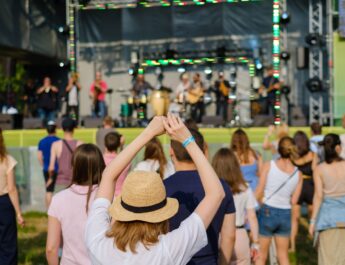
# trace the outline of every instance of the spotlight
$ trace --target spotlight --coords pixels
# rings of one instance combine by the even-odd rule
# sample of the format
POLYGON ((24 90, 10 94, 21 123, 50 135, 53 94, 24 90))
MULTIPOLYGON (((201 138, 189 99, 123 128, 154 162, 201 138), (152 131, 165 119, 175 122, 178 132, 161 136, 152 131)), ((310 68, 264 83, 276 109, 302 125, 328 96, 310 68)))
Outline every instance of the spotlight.
POLYGON ((255 67, 257 71, 261 71, 263 69, 263 65, 260 60, 256 59, 258 60, 255 60, 255 67))
POLYGON ((180 73, 182 73, 186 72, 186 69, 182 67, 181 67, 176 70, 180 73))
POLYGON ((68 35, 69 33, 69 26, 67 25, 62 25, 57 28, 57 29, 60 34, 64 35, 68 35))
POLYGON ((59 65, 62 69, 65 65, 65 63, 64 62, 60 62, 59 65))
POLYGON ((282 25, 286 25, 290 22, 290 18, 291 18, 289 13, 286 11, 285 11, 281 14, 280 18, 280 22, 282 25))
POLYGON ((291 90, 290 86, 286 85, 283 85, 281 89, 281 93, 285 95, 288 95, 291 91, 291 90))
POLYGON ((311 93, 320 92, 323 90, 323 84, 319 77, 316 76, 312 78, 308 80, 307 79, 306 85, 308 89, 311 93))
POLYGON ((204 73, 207 75, 212 75, 212 69, 210 67, 206 67, 208 68, 205 68, 204 73))
POLYGON ((305 38, 306 43, 311 46, 314 46, 322 44, 322 40, 321 36, 317 33, 309 33, 305 38))
POLYGON ((282 51, 280 54, 280 58, 285 61, 288 61, 290 58, 290 53, 286 51, 282 51))

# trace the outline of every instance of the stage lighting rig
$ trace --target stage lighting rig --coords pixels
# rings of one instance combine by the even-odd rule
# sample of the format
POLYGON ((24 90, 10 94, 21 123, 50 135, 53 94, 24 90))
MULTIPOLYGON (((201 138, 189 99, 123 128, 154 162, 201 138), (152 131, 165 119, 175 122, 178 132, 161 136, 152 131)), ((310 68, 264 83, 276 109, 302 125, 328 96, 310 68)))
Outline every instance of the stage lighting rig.
POLYGON ((57 31, 62 35, 69 35, 69 31, 70 29, 68 25, 60 25, 59 27, 58 25, 57 31))
POLYGON ((284 95, 286 95, 290 94, 291 90, 291 87, 287 85, 283 85, 281 89, 281 93, 284 95))
POLYGON ((283 25, 287 25, 290 21, 291 17, 289 13, 286 11, 282 12, 282 13, 280 17, 280 24, 283 25))
POLYGON ((323 83, 320 79, 320 78, 316 76, 312 78, 308 80, 307 79, 306 85, 308 89, 311 93, 320 92, 324 91, 323 90, 323 83))
POLYGON ((280 54, 280 58, 285 61, 288 61, 290 58, 290 53, 286 51, 282 51, 280 54))
POLYGON ((311 46, 315 46, 324 44, 323 43, 323 40, 321 36, 317 33, 309 33, 305 38, 306 43, 311 46))

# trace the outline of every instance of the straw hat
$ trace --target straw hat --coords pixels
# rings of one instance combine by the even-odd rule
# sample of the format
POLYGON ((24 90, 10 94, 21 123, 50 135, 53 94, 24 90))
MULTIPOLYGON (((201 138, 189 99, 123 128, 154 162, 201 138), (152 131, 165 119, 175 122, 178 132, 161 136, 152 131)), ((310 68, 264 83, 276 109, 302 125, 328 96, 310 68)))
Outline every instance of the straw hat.
POLYGON ((125 180, 122 190, 121 195, 116 197, 109 209, 109 213, 114 220, 127 222, 128 221, 143 221, 151 223, 158 223, 169 219, 177 213, 179 205, 176 199, 166 197, 166 191, 159 174, 154 172, 138 171, 134 171, 129 174, 125 180))

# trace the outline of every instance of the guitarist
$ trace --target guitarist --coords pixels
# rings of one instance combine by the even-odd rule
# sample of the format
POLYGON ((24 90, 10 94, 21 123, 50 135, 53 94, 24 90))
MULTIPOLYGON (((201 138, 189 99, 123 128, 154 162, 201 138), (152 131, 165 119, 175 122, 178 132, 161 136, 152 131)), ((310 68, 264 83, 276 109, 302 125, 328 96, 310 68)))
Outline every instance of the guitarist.
POLYGON ((205 89, 202 80, 201 82, 201 77, 199 73, 195 73, 193 77, 193 84, 190 88, 187 93, 187 102, 190 104, 191 108, 191 118, 198 123, 200 123, 204 114, 204 103, 203 98, 205 91, 205 89))
POLYGON ((106 114, 106 109, 105 98, 108 86, 106 82, 102 79, 102 75, 100 72, 96 72, 95 79, 90 88, 90 98, 91 98, 93 102, 92 109, 92 115, 93 117, 97 117, 104 118, 106 114))
POLYGON ((214 86, 214 90, 216 97, 216 115, 219 116, 221 115, 223 117, 223 121, 227 123, 228 117, 228 108, 230 103, 229 102, 229 97, 231 90, 229 81, 225 79, 224 74, 223 72, 219 72, 218 76, 218 80, 216 80, 214 86))
POLYGON ((280 89, 280 83, 278 79, 274 77, 274 71, 272 66, 269 66, 266 71, 267 71, 267 75, 263 79, 261 87, 259 89, 259 93, 260 97, 262 100, 263 106, 262 106, 265 111, 265 114, 267 114, 271 116, 275 116, 275 111, 274 106, 276 98, 276 91, 280 89))

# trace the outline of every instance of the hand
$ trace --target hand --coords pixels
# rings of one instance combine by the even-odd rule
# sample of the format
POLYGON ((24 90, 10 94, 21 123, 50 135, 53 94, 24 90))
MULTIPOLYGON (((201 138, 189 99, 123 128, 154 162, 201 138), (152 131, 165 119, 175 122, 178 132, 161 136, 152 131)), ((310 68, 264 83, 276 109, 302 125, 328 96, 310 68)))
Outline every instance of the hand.
POLYGON ((275 126, 274 125, 270 125, 268 128, 268 132, 267 135, 270 136, 274 133, 275 129, 275 126))
POLYGON ((312 238, 314 237, 315 225, 316 224, 310 224, 309 227, 309 233, 312 238))
POLYGON ((182 143, 188 138, 192 135, 191 134, 190 132, 183 122, 180 117, 177 117, 170 113, 168 113, 167 118, 168 119, 163 120, 164 127, 171 139, 179 142, 182 143))
POLYGON ((52 184, 53 180, 50 176, 46 184, 46 188, 52 184))
POLYGON ((149 133, 151 137, 159 136, 160 135, 164 133, 165 131, 163 123, 163 120, 166 118, 162 116, 155 116, 148 125, 145 130, 145 131, 149 133))
POLYGON ((259 245, 257 244, 252 244, 250 251, 250 255, 252 259, 254 262, 258 260, 259 256, 259 245))
POLYGON ((25 225, 25 221, 21 214, 19 214, 21 213, 17 214, 17 223, 23 228, 25 225))

